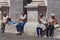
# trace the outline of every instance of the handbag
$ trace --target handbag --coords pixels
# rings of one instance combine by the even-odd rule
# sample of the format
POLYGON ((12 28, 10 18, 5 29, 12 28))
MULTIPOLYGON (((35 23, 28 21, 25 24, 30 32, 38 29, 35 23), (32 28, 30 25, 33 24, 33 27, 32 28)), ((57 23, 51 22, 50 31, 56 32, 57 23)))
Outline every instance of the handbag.
POLYGON ((55 28, 59 27, 59 24, 54 24, 54 26, 55 28))

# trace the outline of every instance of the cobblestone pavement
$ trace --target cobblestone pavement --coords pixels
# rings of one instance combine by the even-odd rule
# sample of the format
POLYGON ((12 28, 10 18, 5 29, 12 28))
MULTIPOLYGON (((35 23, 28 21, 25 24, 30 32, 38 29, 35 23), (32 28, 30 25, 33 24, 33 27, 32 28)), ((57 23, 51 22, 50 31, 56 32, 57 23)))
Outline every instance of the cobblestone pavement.
POLYGON ((44 37, 40 37, 42 38, 36 36, 32 36, 24 35, 16 35, 17 31, 16 33, 16 29, 15 25, 10 25, 8 26, 7 24, 6 28, 5 33, 1 33, 0 31, 0 40, 60 40, 60 29, 56 29, 55 31, 55 35, 54 38, 48 38, 48 39, 44 37))

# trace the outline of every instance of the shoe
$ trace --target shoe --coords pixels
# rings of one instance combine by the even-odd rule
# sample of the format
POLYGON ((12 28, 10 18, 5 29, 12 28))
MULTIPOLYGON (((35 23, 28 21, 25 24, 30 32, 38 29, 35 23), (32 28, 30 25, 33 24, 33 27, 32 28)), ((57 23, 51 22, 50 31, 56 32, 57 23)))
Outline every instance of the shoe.
POLYGON ((22 35, 22 33, 19 34, 22 35))
POLYGON ((15 34, 18 35, 20 35, 20 33, 15 34))
POLYGON ((42 35, 41 36, 42 38, 42 35))
POLYGON ((40 35, 36 35, 39 37, 40 37, 40 35))
POLYGON ((51 38, 54 38, 52 35, 51 38))
POLYGON ((49 38, 51 38, 50 36, 49 38))
POLYGON ((6 33, 3 31, 1 31, 1 33, 6 33))
POLYGON ((18 33, 15 35, 22 35, 22 33, 18 33))
POLYGON ((21 32, 24 33, 24 32, 25 31, 21 32))
POLYGON ((50 37, 44 36, 45 38, 49 38, 50 37))

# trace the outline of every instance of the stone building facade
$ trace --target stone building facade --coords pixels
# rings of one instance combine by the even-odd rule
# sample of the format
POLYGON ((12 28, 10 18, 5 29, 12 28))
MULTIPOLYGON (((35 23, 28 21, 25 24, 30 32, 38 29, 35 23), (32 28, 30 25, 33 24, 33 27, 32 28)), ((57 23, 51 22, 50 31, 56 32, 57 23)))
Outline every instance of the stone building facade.
POLYGON ((60 0, 49 0, 47 1, 48 3, 48 12, 47 10, 48 14, 49 17, 51 13, 55 13, 56 16, 59 22, 60 23, 59 19, 60 21, 60 0))
MULTIPOLYGON (((22 13, 23 7, 23 0, 10 0, 11 2, 10 13, 12 18, 14 19, 18 19, 20 15, 21 11, 22 13), (14 18, 13 16, 14 14, 14 18)), ((59 21, 60 19, 60 0, 47 0, 48 8, 47 14, 49 14, 47 16, 49 17, 51 13, 55 13, 56 16, 59 21)))
POLYGON ((11 20, 17 21, 20 16, 21 13, 23 9, 23 0, 10 0, 10 6, 11 4, 10 9, 10 17, 13 19, 11 20))

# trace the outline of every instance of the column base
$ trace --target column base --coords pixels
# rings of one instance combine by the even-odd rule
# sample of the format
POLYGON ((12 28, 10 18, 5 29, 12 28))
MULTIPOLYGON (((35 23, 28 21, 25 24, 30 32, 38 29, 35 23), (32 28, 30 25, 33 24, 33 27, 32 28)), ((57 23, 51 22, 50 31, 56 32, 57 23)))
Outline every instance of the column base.
POLYGON ((24 34, 27 35, 34 36, 38 33, 36 33, 36 29, 38 25, 38 22, 33 23, 35 22, 27 22, 24 27, 24 34))

